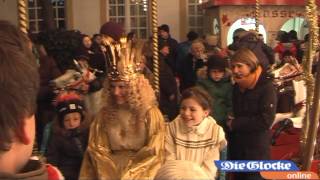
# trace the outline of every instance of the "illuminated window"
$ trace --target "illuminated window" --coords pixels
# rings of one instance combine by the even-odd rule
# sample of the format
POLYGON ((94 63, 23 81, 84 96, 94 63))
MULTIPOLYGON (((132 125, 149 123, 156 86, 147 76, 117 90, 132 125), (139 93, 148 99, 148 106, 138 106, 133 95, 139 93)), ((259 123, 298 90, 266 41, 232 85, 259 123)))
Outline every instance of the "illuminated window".
POLYGON ((201 35, 203 34, 203 19, 204 11, 201 7, 200 5, 202 2, 203 1, 195 0, 188 0, 187 10, 188 14, 188 30, 191 31, 191 30, 196 32, 201 35))
POLYGON ((132 31, 136 33, 137 37, 145 39, 148 38, 149 34, 148 25, 149 21, 148 16, 148 0, 109 0, 109 16, 108 16, 110 21, 121 23, 127 32, 131 32, 132 31))
MULTIPOLYGON (((43 9, 42 4, 41 6, 40 0, 28 0, 28 4, 29 22, 29 28, 31 32, 36 33, 41 31, 44 30, 44 18, 42 13, 43 9)), ((65 22, 65 1, 63 0, 51 0, 51 1, 53 8, 53 15, 55 23, 57 28, 65 28, 66 23, 65 22)))

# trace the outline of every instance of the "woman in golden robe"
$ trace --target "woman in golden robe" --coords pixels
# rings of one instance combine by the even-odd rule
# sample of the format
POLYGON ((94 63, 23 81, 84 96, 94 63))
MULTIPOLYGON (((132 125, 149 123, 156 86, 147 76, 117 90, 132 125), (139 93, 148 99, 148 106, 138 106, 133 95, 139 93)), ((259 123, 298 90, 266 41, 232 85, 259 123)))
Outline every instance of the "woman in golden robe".
POLYGON ((103 100, 103 107, 91 125, 89 141, 88 147, 85 153, 80 174, 80 179, 127 180, 153 179, 163 160, 165 130, 163 117, 157 106, 155 94, 149 82, 143 75, 139 73, 138 64, 142 57, 139 49, 131 46, 131 43, 127 43, 122 39, 119 44, 109 44, 109 48, 111 53, 110 64, 110 69, 104 85, 103 100))

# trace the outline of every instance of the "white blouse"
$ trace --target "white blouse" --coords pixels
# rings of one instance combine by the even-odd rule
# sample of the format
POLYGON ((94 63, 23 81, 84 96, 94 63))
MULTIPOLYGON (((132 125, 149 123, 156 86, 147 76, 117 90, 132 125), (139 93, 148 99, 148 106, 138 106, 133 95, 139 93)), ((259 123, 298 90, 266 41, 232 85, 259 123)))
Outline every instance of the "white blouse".
POLYGON ((222 128, 216 122, 211 116, 206 117, 199 125, 191 128, 187 127, 183 122, 179 115, 174 121, 170 122, 167 126, 167 130, 165 142, 166 160, 186 160, 194 162, 200 165, 204 170, 210 177, 215 178, 217 170, 213 160, 219 160, 219 156, 220 150, 226 146, 227 142, 225 138, 225 134, 222 128))

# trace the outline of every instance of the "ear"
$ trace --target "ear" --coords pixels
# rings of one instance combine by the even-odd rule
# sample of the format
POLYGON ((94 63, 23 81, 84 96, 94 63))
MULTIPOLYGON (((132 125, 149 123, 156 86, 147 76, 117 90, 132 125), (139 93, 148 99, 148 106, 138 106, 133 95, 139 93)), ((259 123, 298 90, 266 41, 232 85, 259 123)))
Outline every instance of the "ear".
POLYGON ((34 142, 35 126, 35 118, 33 114, 32 116, 23 119, 19 127, 18 132, 16 132, 16 135, 20 142, 21 142, 26 145, 27 145, 34 142))
POLYGON ((209 116, 210 112, 210 110, 206 110, 204 111, 205 117, 209 116))

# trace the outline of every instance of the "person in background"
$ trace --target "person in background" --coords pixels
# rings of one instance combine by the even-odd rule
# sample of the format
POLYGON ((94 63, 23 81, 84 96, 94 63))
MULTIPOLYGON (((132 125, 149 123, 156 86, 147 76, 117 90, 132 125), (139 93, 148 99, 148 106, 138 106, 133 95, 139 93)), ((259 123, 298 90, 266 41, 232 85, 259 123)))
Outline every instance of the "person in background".
POLYGON ((100 34, 94 34, 92 38, 92 48, 91 48, 94 53, 105 53, 106 51, 105 47, 103 46, 102 45, 102 35, 100 34))
POLYGON ((138 39, 136 33, 133 31, 132 31, 128 33, 127 36, 127 40, 129 40, 133 42, 134 43, 136 43, 138 39))
MULTIPOLYGON (((170 52, 169 46, 167 43, 163 43, 159 45, 160 73, 160 92, 159 107, 163 115, 166 115, 168 121, 172 121, 177 115, 178 111, 178 89, 174 75, 166 60, 167 59, 170 52)), ((152 65, 150 69, 154 69, 152 65)))
POLYGON ((57 126, 53 126, 53 133, 50 135, 48 149, 46 155, 48 162, 56 166, 60 169, 64 176, 66 180, 77 180, 79 175, 81 165, 84 153, 86 149, 88 141, 88 127, 87 129, 84 122, 85 118, 85 111, 84 102, 78 94, 74 92, 67 92, 59 94, 55 101, 57 114, 57 120, 55 124, 57 126))
POLYGON ((181 67, 178 71, 178 76, 180 83, 180 90, 181 92, 186 89, 188 88, 196 85, 196 82, 199 78, 199 72, 201 69, 204 73, 206 71, 205 66, 205 62, 207 61, 207 57, 205 53, 205 48, 201 40, 195 40, 194 42, 193 40, 191 47, 191 51, 188 55, 183 61, 181 65, 181 67))
POLYGON ((196 40, 199 36, 198 33, 197 33, 193 31, 189 31, 187 34, 187 40, 178 44, 177 52, 177 56, 176 67, 178 69, 182 68, 180 67, 183 62, 183 61, 188 54, 189 54, 191 49, 192 41, 196 40))
MULTIPOLYGON (((225 71, 228 66, 226 59, 216 55, 209 57, 207 66, 208 66, 207 72, 208 76, 208 79, 199 80, 196 85, 207 91, 212 98, 214 99, 211 111, 212 116, 216 121, 224 130, 226 133, 228 129, 226 124, 228 116, 232 114, 232 84, 230 75, 225 71)), ((220 160, 227 160, 227 148, 224 148, 220 153, 220 160)), ((219 180, 225 180, 226 176, 224 172, 219 172, 219 180)))
POLYGON ((233 33, 233 42, 229 45, 228 46, 228 54, 230 55, 234 54, 234 53, 238 48, 238 44, 240 40, 240 39, 239 35, 244 32, 246 31, 246 30, 242 28, 240 28, 236 29, 233 33))
POLYGON ((169 59, 173 62, 169 63, 171 68, 175 75, 177 70, 176 65, 177 57, 178 45, 178 41, 171 37, 170 33, 170 29, 168 25, 166 24, 162 24, 159 28, 158 26, 159 38, 159 44, 163 43, 167 43, 169 46, 170 51, 169 55, 170 57, 169 59))
POLYGON ((27 36, 17 29, 18 28, 6 21, 0 20, 0 92, 1 96, 0 111, 0 179, 25 179, 62 180, 63 177, 59 170, 50 164, 46 164, 36 157, 31 158, 32 151, 34 143, 36 126, 35 121, 36 101, 39 88, 39 80, 38 67, 30 46, 30 41, 27 36))
POLYGON ((219 56, 211 56, 208 60, 207 79, 197 81, 197 86, 202 88, 208 92, 210 96, 214 99, 213 104, 211 111, 213 117, 221 127, 223 127, 224 131, 227 131, 227 127, 226 123, 229 114, 232 114, 232 89, 231 76, 226 71, 228 64, 227 60, 219 56))
POLYGON ((205 50, 208 57, 214 55, 218 55, 222 53, 222 49, 218 46, 218 40, 219 40, 218 36, 207 34, 205 37, 204 46, 205 44, 205 50))
POLYGON ((61 73, 57 66, 55 60, 50 56, 48 56, 44 46, 36 42, 33 44, 37 52, 39 61, 38 71, 40 76, 40 87, 37 98, 37 103, 36 120, 37 144, 40 148, 42 143, 43 137, 43 131, 47 123, 52 121, 55 114, 55 110, 52 104, 55 97, 54 89, 51 85, 51 80, 53 80, 61 75, 61 73))
POLYGON ((192 87, 182 92, 182 95, 180 107, 180 115, 178 115, 176 119, 168 124, 165 142, 165 158, 166 162, 172 160, 184 160, 193 162, 200 166, 206 174, 208 178, 213 179, 216 177, 217 169, 214 163, 214 160, 219 160, 219 152, 225 147, 227 143, 223 129, 216 122, 210 115, 211 105, 211 97, 203 90, 196 87, 192 87))
MULTIPOLYGON (((270 145, 271 139, 269 130, 274 120, 276 111, 277 99, 276 90, 271 79, 267 73, 263 71, 258 59, 252 51, 246 48, 240 48, 234 55, 231 60, 231 68, 233 77, 236 84, 233 89, 232 101, 233 103, 233 118, 231 115, 227 121, 227 125, 229 129, 228 141, 229 160, 266 160, 270 159, 270 145)), ((235 180, 263 180, 259 172, 252 172, 250 173, 234 173, 235 180)))

